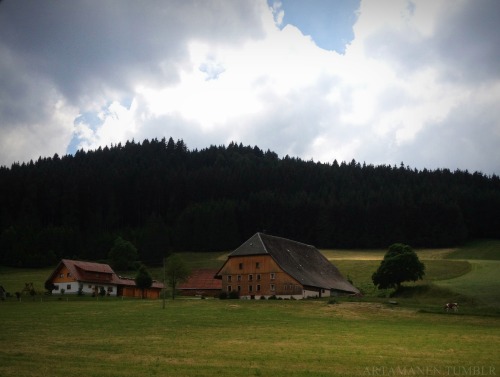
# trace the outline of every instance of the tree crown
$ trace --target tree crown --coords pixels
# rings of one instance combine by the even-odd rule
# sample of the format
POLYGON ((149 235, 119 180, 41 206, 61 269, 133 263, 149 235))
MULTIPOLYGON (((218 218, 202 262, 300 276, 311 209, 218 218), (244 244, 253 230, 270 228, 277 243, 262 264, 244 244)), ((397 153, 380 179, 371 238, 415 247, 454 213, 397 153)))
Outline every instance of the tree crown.
POLYGON ((373 283, 380 289, 391 288, 399 288, 401 284, 406 281, 416 281, 422 279, 425 273, 425 265, 419 260, 418 256, 412 248, 408 245, 397 243, 390 246, 381 263, 377 270, 372 276, 373 283))

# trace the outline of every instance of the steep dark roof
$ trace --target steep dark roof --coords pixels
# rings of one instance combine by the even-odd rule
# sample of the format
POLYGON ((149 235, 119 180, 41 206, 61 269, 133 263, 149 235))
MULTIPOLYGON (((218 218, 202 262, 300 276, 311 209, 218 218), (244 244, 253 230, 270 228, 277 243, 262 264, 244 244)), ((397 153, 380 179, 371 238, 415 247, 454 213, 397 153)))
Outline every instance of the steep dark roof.
POLYGON ((348 292, 359 293, 359 290, 353 286, 344 278, 336 267, 331 263, 313 246, 283 238, 260 233, 258 232, 229 255, 229 258, 238 256, 261 255, 270 255, 283 270, 298 281, 304 286, 308 286, 327 289, 333 289, 348 292))

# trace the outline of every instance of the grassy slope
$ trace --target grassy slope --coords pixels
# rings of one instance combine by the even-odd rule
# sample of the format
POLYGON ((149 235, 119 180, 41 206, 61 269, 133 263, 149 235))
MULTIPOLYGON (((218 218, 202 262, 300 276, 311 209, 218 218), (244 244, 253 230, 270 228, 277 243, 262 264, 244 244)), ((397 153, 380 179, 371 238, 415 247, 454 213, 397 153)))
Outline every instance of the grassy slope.
POLYGON ((313 376, 350 376, 373 375, 377 368, 432 368, 447 376, 447 369, 478 365, 499 370, 500 318, 432 314, 368 303, 343 303, 329 306, 325 301, 273 301, 189 300, 169 301, 164 311, 158 301, 123 300, 108 298, 100 301, 0 302, 0 321, 2 328, 0 335, 0 376, 28 377, 46 375, 54 377, 201 376, 272 376, 276 377, 313 376))
POLYGON ((483 260, 495 260, 500 261, 500 240, 487 240, 478 240, 472 241, 460 248, 455 250, 447 255, 446 254, 446 258, 451 259, 483 260))
POLYGON ((438 286, 443 287, 470 297, 474 302, 495 307, 500 309, 500 280, 499 276, 500 268, 500 261, 478 260, 476 261, 471 261, 472 271, 465 275, 452 279, 439 281, 435 282, 438 286))
POLYGON ((435 283, 439 286, 467 296, 476 303, 485 304, 500 309, 500 280, 499 276, 500 268, 500 240, 476 240, 446 255, 447 260, 467 260, 471 265, 471 272, 452 279, 438 281, 435 283))
POLYGON ((17 291, 21 291, 24 287, 26 283, 32 282, 36 290, 40 292, 44 292, 44 283, 53 271, 53 268, 36 269, 14 268, 0 266, 0 285, 2 285, 6 291, 12 294, 17 291))

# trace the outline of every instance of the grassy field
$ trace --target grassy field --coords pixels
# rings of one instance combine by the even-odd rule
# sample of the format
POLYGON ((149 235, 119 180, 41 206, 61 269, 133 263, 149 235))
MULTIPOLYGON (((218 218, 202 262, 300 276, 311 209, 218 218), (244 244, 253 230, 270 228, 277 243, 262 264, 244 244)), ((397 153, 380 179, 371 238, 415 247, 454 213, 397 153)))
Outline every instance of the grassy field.
MULTIPOLYGON (((419 257, 426 265, 426 280, 413 284, 408 284, 398 297, 390 297, 391 291, 379 291, 374 288, 370 278, 386 250, 327 250, 322 252, 367 295, 360 299, 337 299, 333 305, 328 299, 293 301, 287 300, 267 301, 178 299, 167 301, 166 309, 162 309, 162 301, 66 296, 61 298, 44 296, 26 297, 20 302, 12 298, 0 303, 0 377, 63 376, 105 377, 110 376, 274 376, 471 376, 500 374, 500 281, 498 274, 500 263, 500 242, 485 240, 457 249, 418 250, 419 257), (460 313, 445 313, 441 306, 448 301, 460 301, 460 313)), ((0 283, 10 292, 21 290, 25 282, 33 282, 39 291, 52 269, 29 270, 0 267, 0 283)), ((225 260, 227 253, 187 253, 182 255, 191 268, 219 268, 225 260)), ((153 274, 161 279, 161 268, 152 268, 153 274)))
POLYGON ((331 305, 326 301, 284 301, 183 300, 168 301, 164 311, 159 301, 108 299, 101 300, 79 300, 40 302, 5 302, 0 304, 0 375, 4 377, 65 376, 81 377, 130 376, 275 376, 349 376, 378 375, 383 370, 401 371, 400 375, 415 375, 419 371, 433 371, 434 375, 480 367, 500 373, 500 317, 491 317, 420 313, 414 310, 373 303, 347 302, 331 305))

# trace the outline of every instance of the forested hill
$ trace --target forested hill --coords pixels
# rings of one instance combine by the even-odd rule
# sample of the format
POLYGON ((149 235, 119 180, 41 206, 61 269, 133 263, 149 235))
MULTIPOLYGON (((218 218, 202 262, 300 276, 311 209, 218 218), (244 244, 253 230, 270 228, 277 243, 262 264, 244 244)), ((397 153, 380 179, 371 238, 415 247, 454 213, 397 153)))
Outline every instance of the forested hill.
POLYGON ((160 263, 163 255, 173 251, 230 250, 258 231, 291 238, 323 248, 344 248, 385 247, 395 242, 404 242, 416 247, 440 247, 458 245, 468 238, 490 237, 500 239, 500 177, 460 171, 438 170, 417 171, 404 166, 373 166, 356 162, 327 164, 287 157, 281 158, 271 151, 264 152, 258 148, 234 144, 198 150, 189 150, 182 140, 131 142, 89 152, 79 151, 73 156, 42 158, 35 162, 0 168, 0 265, 37 266, 51 264, 63 257, 97 260, 106 258, 114 240, 119 234, 138 248, 141 260, 150 263, 160 263))

